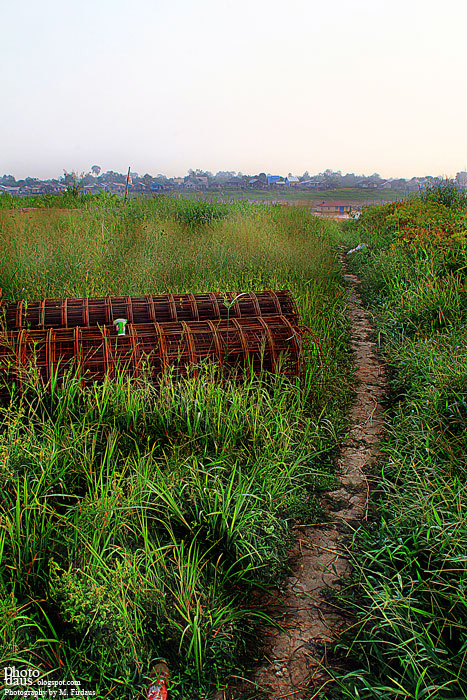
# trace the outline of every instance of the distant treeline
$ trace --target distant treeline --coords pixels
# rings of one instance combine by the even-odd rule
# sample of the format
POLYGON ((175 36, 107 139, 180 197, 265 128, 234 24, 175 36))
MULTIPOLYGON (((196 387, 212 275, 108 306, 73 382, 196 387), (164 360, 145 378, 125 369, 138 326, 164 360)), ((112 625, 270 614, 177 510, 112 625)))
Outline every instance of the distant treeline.
MULTIPOLYGON (((340 171, 333 171, 329 169, 312 176, 307 170, 300 177, 291 173, 286 175, 261 172, 252 176, 233 171, 219 171, 215 174, 201 169, 189 170, 187 175, 182 177, 168 177, 162 174, 154 175, 147 173, 143 175, 133 172, 123 174, 110 170, 101 174, 101 166, 93 165, 88 173, 64 172, 62 177, 45 180, 29 177, 18 180, 12 175, 4 174, 0 179, 0 192, 12 195, 59 194, 71 189, 89 193, 106 192, 110 194, 123 193, 128 183, 129 192, 187 191, 218 190, 279 190, 289 188, 304 190, 327 190, 347 188, 356 188, 364 190, 392 190, 417 192, 438 182, 441 178, 431 176, 415 177, 410 179, 396 178, 385 180, 377 173, 368 176, 351 173, 344 174, 340 171)), ((459 172, 456 177, 458 184, 464 188, 467 184, 467 173, 459 172)))

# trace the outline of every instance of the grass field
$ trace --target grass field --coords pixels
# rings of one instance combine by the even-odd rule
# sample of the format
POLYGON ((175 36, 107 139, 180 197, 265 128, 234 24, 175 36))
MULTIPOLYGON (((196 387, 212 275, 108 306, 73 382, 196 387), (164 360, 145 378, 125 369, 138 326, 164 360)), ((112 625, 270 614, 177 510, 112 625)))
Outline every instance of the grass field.
POLYGON ((356 535, 354 549, 355 577, 344 598, 358 621, 340 643, 340 649, 353 659, 355 667, 341 682, 343 697, 367 699, 385 698, 457 700, 467 697, 467 496, 466 492, 467 404, 467 299, 466 268, 467 197, 449 182, 409 202, 368 209, 358 222, 346 223, 346 236, 350 246, 363 241, 369 246, 352 256, 354 269, 361 275, 366 302, 375 315, 379 337, 388 366, 390 389, 387 405, 388 426, 381 463, 374 476, 373 521, 356 535))
POLYGON ((260 190, 251 190, 240 192, 233 190, 227 190, 228 196, 234 199, 240 198, 244 198, 261 202, 276 201, 290 201, 300 204, 306 204, 310 206, 323 201, 333 200, 349 202, 357 205, 376 204, 394 201, 407 198, 407 193, 403 192, 386 190, 364 190, 356 188, 344 188, 332 190, 303 192, 304 191, 296 191, 292 188, 284 188, 279 190, 275 189, 270 191, 260 190))
MULTIPOLYGON (((276 202, 280 202, 292 204, 299 206, 312 206, 321 202, 330 200, 345 201, 358 207, 408 199, 415 195, 404 191, 378 190, 367 190, 356 188, 345 188, 323 191, 298 191, 293 188, 285 187, 281 189, 267 190, 242 190, 226 188, 217 192, 183 192, 173 197, 189 200, 215 202, 219 201, 232 202, 246 202, 270 204, 276 202)), ((46 195, 38 197, 14 197, 6 195, 0 196, 0 208, 22 208, 31 206, 49 208, 76 206, 77 198, 83 206, 87 201, 88 206, 94 206, 99 201, 103 204, 107 199, 107 204, 116 203, 121 203, 121 197, 101 194, 97 197, 92 195, 83 195, 76 197, 67 193, 63 196, 46 195)), ((133 194, 131 198, 137 200, 142 197, 133 194)), ((166 199, 166 195, 156 195, 157 198, 166 199)))
POLYGON ((342 225, 315 218, 307 208, 170 198, 131 202, 126 208, 118 198, 94 197, 56 198, 39 211, 0 211, 0 285, 6 298, 289 288, 296 295, 303 321, 319 336, 327 362, 321 369, 310 356, 303 380, 289 381, 280 376, 251 377, 242 385, 218 382, 213 367, 183 381, 167 375, 159 387, 137 386, 123 377, 83 391, 71 376, 64 386, 45 389, 31 376, 30 392, 0 408, 0 665, 30 665, 53 678, 78 679, 98 697, 139 698, 146 687, 154 658, 165 656, 173 671, 172 698, 206 700, 232 676, 246 672, 260 652, 256 630, 267 618, 260 592, 281 584, 286 571, 286 554, 293 522, 321 522, 320 493, 335 486, 335 457, 344 431, 352 377, 345 295, 335 247, 342 236, 351 248, 363 240, 368 246, 348 258, 361 277, 364 300, 375 316, 376 332, 388 368, 387 427, 381 458, 373 476, 370 521, 357 530, 351 546, 355 573, 338 600, 354 617, 354 624, 336 643, 349 668, 320 699, 457 700, 467 697, 466 511, 467 359, 467 201, 456 189, 446 184, 415 199, 366 208, 360 219, 342 225))
POLYGON ((203 200, 243 201, 268 204, 273 203, 285 203, 298 206, 312 206, 325 201, 344 201, 358 207, 407 199, 410 195, 406 192, 381 190, 376 191, 353 188, 345 188, 333 190, 304 192, 285 187, 281 189, 265 190, 247 190, 227 189, 215 193, 203 192, 181 195, 188 198, 203 200))
POLYGON ((335 454, 343 431, 351 376, 345 296, 336 251, 338 229, 334 223, 315 219, 306 209, 165 199, 131 202, 126 208, 116 198, 59 198, 48 211, 12 213, 4 206, 0 213, 0 284, 7 299, 73 296, 289 288, 296 295, 303 321, 319 336, 326 360, 322 369, 310 357, 304 379, 289 382, 279 375, 252 377, 243 384, 217 382, 213 367, 183 381, 168 375, 157 389, 121 377, 84 391, 71 376, 62 386, 41 387, 32 374, 29 392, 0 408, 0 665, 31 666, 51 678, 78 679, 99 698, 139 698, 149 680, 152 661, 163 655, 173 671, 172 698, 207 698, 233 674, 241 674, 258 650, 255 628, 266 619, 257 592, 279 584, 284 574, 291 525, 297 520, 310 524, 323 519, 318 494, 334 485, 335 454))

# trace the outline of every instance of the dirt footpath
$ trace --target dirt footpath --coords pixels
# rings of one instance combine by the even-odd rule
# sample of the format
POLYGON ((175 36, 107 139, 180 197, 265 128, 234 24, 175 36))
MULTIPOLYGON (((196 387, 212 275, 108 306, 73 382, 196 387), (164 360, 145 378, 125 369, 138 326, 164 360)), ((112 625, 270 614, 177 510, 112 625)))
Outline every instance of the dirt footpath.
POLYGON ((250 687, 271 700, 302 700, 314 694, 310 690, 317 688, 330 679, 326 669, 332 647, 340 632, 348 622, 339 610, 325 596, 326 589, 340 589, 343 580, 351 571, 351 565, 345 553, 345 545, 353 531, 367 516, 369 486, 366 477, 377 455, 383 424, 383 411, 381 402, 385 392, 385 378, 382 363, 375 355, 375 343, 371 338, 373 330, 370 316, 362 307, 358 277, 347 272, 346 250, 341 249, 340 256, 348 289, 351 330, 351 344, 355 359, 356 373, 356 393, 350 411, 349 437, 343 442, 339 460, 340 475, 340 488, 327 495, 324 505, 330 516, 330 523, 325 526, 305 526, 297 529, 295 549, 291 552, 292 571, 280 600, 273 601, 272 614, 285 630, 270 632, 266 652, 267 662, 256 673, 250 687))

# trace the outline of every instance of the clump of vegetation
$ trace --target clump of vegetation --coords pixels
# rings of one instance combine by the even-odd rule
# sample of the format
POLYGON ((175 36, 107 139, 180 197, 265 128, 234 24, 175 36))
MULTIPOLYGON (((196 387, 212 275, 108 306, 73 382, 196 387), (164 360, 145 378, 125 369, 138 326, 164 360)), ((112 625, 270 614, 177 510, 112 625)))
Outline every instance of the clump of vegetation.
POLYGON ((467 234, 467 195, 465 190, 459 187, 455 181, 447 180, 428 187, 419 195, 404 201, 393 202, 389 204, 364 208, 358 226, 360 233, 364 231, 367 242, 374 242, 380 247, 384 237, 386 246, 398 240, 418 246, 433 246, 446 249, 456 249, 460 244, 465 243, 467 234))
POLYGON ((446 179, 426 187, 420 194, 421 201, 426 203, 433 202, 448 208, 467 208, 467 191, 454 180, 446 179))
POLYGON ((195 200, 186 198, 179 201, 176 211, 176 218, 180 223, 192 228, 201 225, 209 224, 216 221, 226 218, 230 212, 230 208, 227 203, 218 201, 205 199, 195 200))
POLYGON ((356 538, 354 551, 355 569, 354 581, 344 596, 357 621, 339 645, 357 666, 340 681, 344 698, 415 698, 458 699, 467 695, 467 610, 466 597, 467 495, 465 491, 467 439, 467 349, 465 327, 467 319, 466 250, 465 244, 466 220, 465 196, 447 182, 409 201, 365 211, 360 222, 352 222, 347 229, 348 240, 370 242, 370 246, 352 256, 354 268, 362 275, 365 299, 375 314, 390 376, 387 436, 383 446, 382 469, 375 475, 374 520, 370 527, 361 528, 356 538))
POLYGON ((29 664, 62 678, 76 678, 100 697, 135 697, 146 687, 152 659, 164 656, 172 669, 172 698, 208 698, 245 664, 245 651, 267 617, 254 592, 277 584, 285 570, 290 528, 296 518, 311 524, 322 519, 317 494, 335 485, 333 459, 344 421, 350 363, 347 346, 346 301, 335 248, 336 224, 317 220, 310 212, 257 207, 229 207, 197 227, 180 220, 178 202, 160 198, 118 207, 84 206, 71 213, 53 209, 38 216, 1 214, 0 284, 7 299, 116 294, 290 288, 297 297, 303 320, 321 340, 326 363, 321 369, 311 357, 303 381, 287 381, 282 375, 250 377, 242 384, 220 383, 212 366, 182 381, 167 375, 158 388, 122 377, 84 390, 74 376, 45 389, 31 376, 29 390, 21 397, 12 392, 10 405, 0 407, 0 590, 8 604, 8 613, 0 607, 0 656, 4 665, 29 664))

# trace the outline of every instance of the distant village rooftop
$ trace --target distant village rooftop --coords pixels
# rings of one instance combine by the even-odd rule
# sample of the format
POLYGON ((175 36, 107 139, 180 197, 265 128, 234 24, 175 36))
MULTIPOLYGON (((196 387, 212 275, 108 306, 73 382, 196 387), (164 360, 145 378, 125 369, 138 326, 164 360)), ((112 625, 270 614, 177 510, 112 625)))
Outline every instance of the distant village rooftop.
POLYGON ((324 201, 314 206, 315 211, 322 213, 344 214, 348 213, 352 210, 352 206, 348 202, 340 201, 324 201))

